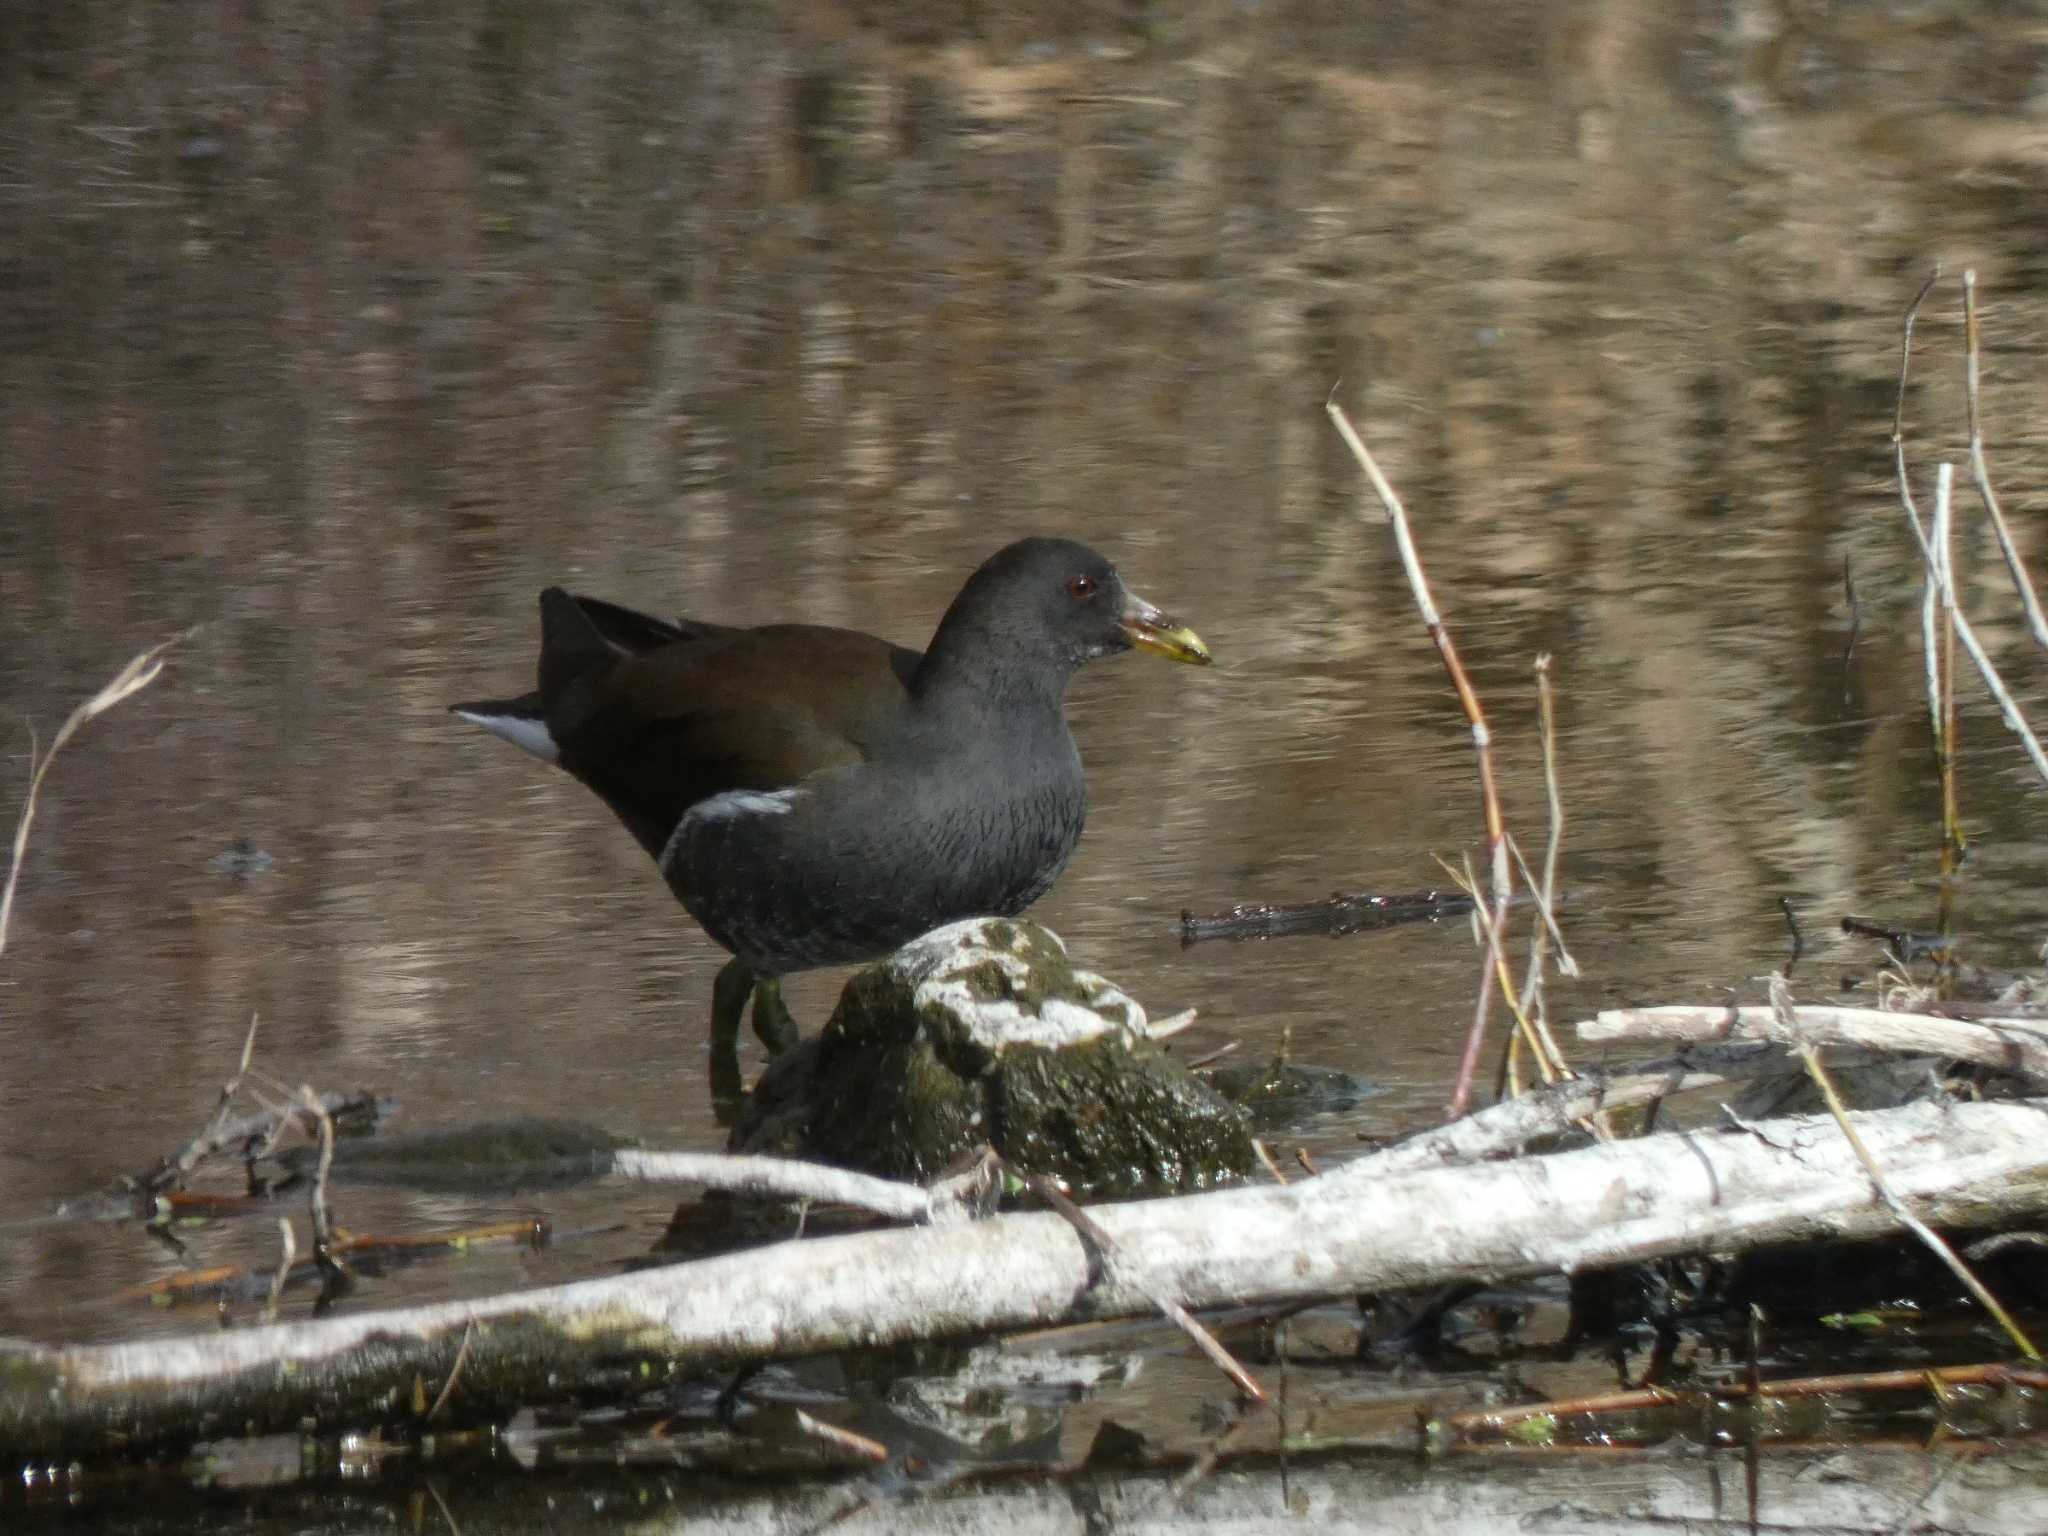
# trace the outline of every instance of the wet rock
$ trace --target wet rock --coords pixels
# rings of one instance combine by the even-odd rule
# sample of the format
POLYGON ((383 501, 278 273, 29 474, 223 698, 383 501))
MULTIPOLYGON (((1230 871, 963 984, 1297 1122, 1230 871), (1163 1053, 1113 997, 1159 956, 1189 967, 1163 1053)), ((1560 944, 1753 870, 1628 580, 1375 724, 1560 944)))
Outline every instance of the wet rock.
POLYGON ((750 1098, 733 1136, 734 1150, 814 1158, 880 1175, 925 1182, 987 1142, 1020 1168, 1062 1178, 1079 1197, 1099 1197, 1202 1189, 1243 1176, 1254 1160, 1245 1116, 1146 1037, 1143 1007, 1100 976, 1073 967, 1059 938, 1031 922, 980 917, 940 928, 852 978, 824 1032, 773 1062, 750 1098))

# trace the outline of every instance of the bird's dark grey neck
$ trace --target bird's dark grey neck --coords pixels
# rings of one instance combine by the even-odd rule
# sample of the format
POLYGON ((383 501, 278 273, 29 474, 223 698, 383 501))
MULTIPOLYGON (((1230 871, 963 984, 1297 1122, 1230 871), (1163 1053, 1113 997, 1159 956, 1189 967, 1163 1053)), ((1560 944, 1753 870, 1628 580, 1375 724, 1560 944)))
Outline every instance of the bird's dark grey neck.
POLYGON ((921 710, 968 710, 991 709, 1003 712, 1060 712, 1076 663, 1054 652, 1017 650, 1015 637, 991 626, 963 625, 950 619, 935 636, 911 684, 911 693, 921 710))

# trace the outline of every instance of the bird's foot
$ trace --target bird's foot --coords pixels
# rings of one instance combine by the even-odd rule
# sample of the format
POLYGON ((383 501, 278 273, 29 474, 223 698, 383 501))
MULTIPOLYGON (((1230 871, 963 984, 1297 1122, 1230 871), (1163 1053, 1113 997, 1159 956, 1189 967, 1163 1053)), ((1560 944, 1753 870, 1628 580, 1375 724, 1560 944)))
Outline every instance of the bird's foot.
POLYGON ((780 979, 776 977, 761 977, 756 980, 753 990, 752 1025, 755 1034, 771 1056, 777 1056, 793 1048, 800 1042, 801 1032, 782 999, 780 979))
POLYGON ((722 968, 714 982, 710 1037, 710 1086, 713 1103, 723 1124, 745 1096, 737 1055, 738 1034, 751 996, 753 1030, 771 1056, 781 1055, 801 1041, 800 1031, 781 997, 779 977, 759 975, 735 957, 722 968))

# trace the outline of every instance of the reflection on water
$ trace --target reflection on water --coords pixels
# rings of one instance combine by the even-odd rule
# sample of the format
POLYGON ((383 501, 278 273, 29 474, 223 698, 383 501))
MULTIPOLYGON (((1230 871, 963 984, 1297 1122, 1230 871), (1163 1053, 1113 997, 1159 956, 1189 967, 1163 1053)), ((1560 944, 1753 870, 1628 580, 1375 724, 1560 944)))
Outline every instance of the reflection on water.
MULTIPOLYGON (((1093 795, 1083 851, 1041 911, 1081 955, 1161 1011, 1200 1006, 1194 1051, 1234 1037, 1369 1075, 1390 1091, 1304 1137, 1321 1150, 1435 1112, 1468 1009, 1476 958, 1458 928, 1180 951, 1179 909, 1433 885, 1478 832, 1469 743, 1373 510, 1319 408, 1335 385, 1416 512, 1436 589, 1493 711, 1511 808, 1533 842, 1540 808, 1530 661, 1558 658, 1571 934, 1589 979, 1558 994, 1561 1011, 1746 986, 1783 956, 1780 894, 1821 927, 1847 908, 1927 919, 1934 809, 1917 682, 1913 573, 1887 467, 1898 316, 1930 261, 1976 265, 1987 287, 1986 427, 2027 548, 2038 552, 2048 457, 2031 405, 2048 323, 2037 223, 2039 53, 1952 7, 1793 26, 1776 8, 1196 5, 957 25, 912 7, 653 9, 297 10, 255 30, 220 8, 101 4, 49 13, 1 63, 0 700, 44 733, 136 648, 199 621, 162 683, 82 735, 49 782, 0 988, 0 1222, 176 1147, 205 1115, 252 1011, 263 1015, 259 1060, 293 1081, 396 1090, 416 1127, 483 1115, 576 1114, 663 1145, 713 1145, 699 1013, 719 959, 600 805, 442 712, 529 664, 537 589, 555 580, 641 607, 743 622, 802 615, 919 644, 968 569, 1026 530, 1085 536, 1215 647, 1216 669, 1094 668, 1072 701, 1093 795)), ((2041 796, 1974 700, 1967 716, 1966 814, 1981 843, 1960 907, 1987 960, 2024 954, 2042 903, 2041 796)), ((142 1241, 26 1226, 0 1247, 0 1332, 84 1335, 135 1327, 96 1303, 162 1258, 142 1241)), ((1908 417, 1930 454, 1959 442, 1956 303, 1931 308, 1908 417)), ((1957 554, 1993 647, 2021 657, 1994 552, 1973 527, 1957 554)), ((1807 960, 1814 988, 1867 957, 1838 940, 1807 960)), ((793 986, 800 1017, 822 1019, 840 977, 793 986)), ((591 1209, 655 1223, 661 1200, 637 1194, 591 1209)), ((31 743, 18 726, 4 749, 19 786, 31 743)))

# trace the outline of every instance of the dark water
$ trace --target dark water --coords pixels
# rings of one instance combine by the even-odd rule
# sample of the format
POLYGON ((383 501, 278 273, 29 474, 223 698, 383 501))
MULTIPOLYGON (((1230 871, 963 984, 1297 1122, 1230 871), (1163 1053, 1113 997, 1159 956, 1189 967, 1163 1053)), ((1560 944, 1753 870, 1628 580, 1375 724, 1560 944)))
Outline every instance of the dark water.
MULTIPOLYGON (((1084 536, 1212 644, 1208 673, 1128 657, 1085 674, 1071 701, 1094 797, 1083 851, 1038 915, 1156 1011, 1200 1007, 1191 1052, 1234 1039, 1368 1075, 1387 1092, 1296 1137, 1326 1152, 1437 1112, 1470 1004, 1477 959, 1462 927, 1181 951, 1179 909, 1430 885, 1481 836, 1469 741, 1368 495, 1320 410, 1334 386, 1408 499, 1438 595, 1490 708, 1511 818, 1541 843, 1532 659, 1557 658, 1570 938, 1587 976, 1553 994, 1561 1019, 1619 1000, 1718 998, 1783 961, 1782 895, 1807 915, 1812 990, 1872 957, 1825 929, 1845 910, 1932 921, 1936 801, 1919 686, 1916 571, 1887 448, 1901 313, 1934 260, 1985 284, 1985 429, 2022 545, 2041 553, 2048 268, 2040 227, 2048 44, 1971 4, 1857 8, 1242 4, 986 7, 969 23, 915 6, 270 8, 106 3, 42 11, 0 47, 0 717, 9 803, 56 722, 138 648, 198 622, 155 688, 85 729, 45 788, 0 986, 0 1333, 96 1339, 149 1326, 107 1298, 167 1262, 146 1238, 42 1223, 48 1205, 174 1148, 199 1125, 255 1011, 261 1067, 292 1084, 389 1089, 415 1126, 518 1113, 574 1114, 667 1147, 717 1145, 702 1078, 702 1017, 719 956, 587 793, 445 715, 446 702, 524 683, 544 583, 728 622, 803 616, 919 643, 967 570, 998 544, 1032 530, 1084 536), (245 840, 271 863, 242 877, 216 861, 245 840)), ((2048 801, 1974 686, 1965 689, 1964 816, 1977 841, 1956 909, 1978 960, 2024 959, 2041 929, 2048 801)), ((1918 463, 1961 449, 1960 295, 1950 284, 1930 301, 1908 413, 1918 463)), ((1972 517, 1956 554, 1977 622, 2024 698, 2042 691, 1994 549, 1972 517)), ((583 1273, 592 1251, 482 1258, 405 1295, 583 1273)), ((500 1214, 459 1200, 380 1196, 351 1213, 358 1225, 411 1228, 500 1214)), ((662 1195, 611 1192, 553 1215, 625 1221, 624 1250, 659 1226, 662 1195)), ((841 976, 796 985, 798 1012, 821 1020, 841 976)))

